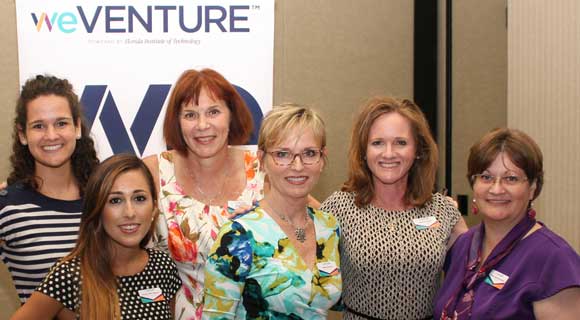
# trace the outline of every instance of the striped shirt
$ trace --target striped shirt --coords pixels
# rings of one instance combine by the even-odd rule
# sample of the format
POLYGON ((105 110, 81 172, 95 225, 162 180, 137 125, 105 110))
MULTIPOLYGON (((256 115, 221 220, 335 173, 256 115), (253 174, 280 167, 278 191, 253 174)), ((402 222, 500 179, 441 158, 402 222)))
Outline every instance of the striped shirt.
POLYGON ((81 213, 81 200, 68 201, 49 198, 30 188, 17 184, 13 184, 0 193, 0 258, 8 267, 21 302, 26 302, 30 295, 43 279, 52 265, 60 258, 70 252, 75 245, 78 235, 81 213))

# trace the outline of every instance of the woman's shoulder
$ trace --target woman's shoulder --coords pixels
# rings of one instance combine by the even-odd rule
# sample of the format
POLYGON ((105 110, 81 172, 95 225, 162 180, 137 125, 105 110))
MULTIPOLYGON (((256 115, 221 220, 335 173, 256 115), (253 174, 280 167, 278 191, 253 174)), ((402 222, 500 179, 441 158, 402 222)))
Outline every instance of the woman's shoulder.
POLYGON ((461 214, 455 204, 450 201, 447 197, 439 193, 433 193, 432 197, 422 209, 427 211, 432 212, 442 218, 450 220, 451 225, 455 225, 461 216, 461 214))
POLYGON ((580 256, 576 252, 565 239, 560 236, 551 230, 546 226, 542 224, 542 228, 539 229, 530 235, 529 238, 534 247, 540 246, 544 247, 543 252, 546 253, 550 252, 552 255, 557 256, 568 257, 571 259, 575 259, 580 266, 580 256))
POLYGON ((173 260, 169 254, 163 251, 156 248, 145 248, 153 262, 158 263, 165 263, 173 265, 174 264, 173 260))
POLYGON ((76 277, 80 275, 81 264, 78 256, 69 259, 67 258, 63 258, 57 261, 50 269, 45 279, 56 279, 64 277, 76 277))
POLYGON ((310 213, 319 220, 325 225, 329 227, 338 227, 338 221, 332 213, 322 210, 324 209, 319 209, 311 207, 308 207, 309 213, 310 213))
POLYGON ((0 210, 7 206, 20 202, 27 200, 33 194, 30 189, 31 188, 26 187, 23 183, 18 182, 8 186, 0 191, 0 210))
POLYGON ((324 211, 328 211, 328 207, 333 206, 331 207, 338 206, 354 206, 355 195, 354 192, 339 191, 335 191, 327 198, 322 202, 321 209, 324 211))

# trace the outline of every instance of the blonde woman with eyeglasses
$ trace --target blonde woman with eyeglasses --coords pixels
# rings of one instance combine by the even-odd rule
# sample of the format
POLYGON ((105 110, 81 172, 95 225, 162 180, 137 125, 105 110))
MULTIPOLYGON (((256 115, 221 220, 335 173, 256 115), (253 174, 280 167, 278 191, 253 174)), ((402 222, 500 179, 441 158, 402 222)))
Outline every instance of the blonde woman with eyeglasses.
POLYGON ((207 260, 205 278, 205 301, 202 319, 325 319, 330 308, 338 303, 342 288, 338 248, 339 238, 339 225, 333 216, 308 205, 308 195, 316 184, 326 163, 326 138, 324 125, 320 117, 313 111, 304 107, 288 105, 274 108, 263 120, 258 142, 258 156, 269 181, 270 188, 258 205, 246 213, 235 218, 222 228, 207 260))

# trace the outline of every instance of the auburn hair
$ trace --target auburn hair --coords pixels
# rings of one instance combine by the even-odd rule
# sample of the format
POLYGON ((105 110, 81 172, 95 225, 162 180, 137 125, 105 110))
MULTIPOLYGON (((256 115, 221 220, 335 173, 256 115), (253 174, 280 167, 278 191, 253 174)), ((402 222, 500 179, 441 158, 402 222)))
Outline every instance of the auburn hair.
POLYGON ((253 130, 253 121, 251 113, 246 104, 232 84, 227 81, 221 74, 211 69, 203 69, 199 71, 191 69, 184 72, 177 81, 174 86, 169 99, 164 121, 163 134, 168 147, 177 151, 182 154, 187 153, 187 146, 181 130, 180 119, 180 114, 184 104, 191 102, 198 104, 201 91, 205 89, 210 96, 215 100, 223 100, 227 106, 231 113, 231 119, 228 137, 228 144, 233 145, 241 145, 247 143, 253 130))
MULTIPOLYGON (((111 157, 101 163, 90 177, 86 187, 86 193, 83 201, 81 221, 79 232, 79 236, 74 249, 61 261, 67 261, 78 258, 80 262, 80 268, 82 281, 80 310, 75 310, 81 319, 93 320, 108 319, 120 319, 120 308, 117 293, 117 282, 111 266, 113 257, 110 237, 105 231, 102 221, 102 213, 114 183, 121 174, 135 170, 143 174, 147 182, 152 201, 152 208, 156 211, 157 199, 154 180, 150 172, 141 159, 133 155, 127 154, 119 154, 111 157)), ((152 236, 157 218, 157 212, 155 212, 154 219, 148 232, 140 243, 140 248, 145 248, 152 236)))
POLYGON ((414 102, 406 99, 401 100, 390 97, 374 97, 366 102, 361 108, 352 128, 348 160, 348 178, 341 190, 355 193, 355 204, 359 207, 365 207, 375 198, 375 190, 373 182, 373 175, 366 161, 366 154, 370 130, 376 119, 385 114, 396 112, 409 121, 416 145, 416 158, 409 171, 407 187, 404 196, 405 202, 413 206, 422 206, 431 199, 435 181, 438 162, 438 148, 433 138, 427 121, 423 112, 414 102))

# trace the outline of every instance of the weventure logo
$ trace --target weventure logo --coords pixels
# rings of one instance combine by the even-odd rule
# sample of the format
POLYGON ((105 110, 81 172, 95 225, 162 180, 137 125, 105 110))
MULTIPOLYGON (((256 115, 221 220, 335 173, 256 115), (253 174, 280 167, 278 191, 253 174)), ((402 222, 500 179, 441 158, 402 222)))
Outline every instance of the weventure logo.
POLYGON ((158 5, 137 7, 133 6, 116 6, 100 6, 90 9, 79 6, 72 10, 59 12, 30 12, 32 20, 38 32, 45 30, 49 32, 58 31, 65 33, 72 33, 80 30, 90 34, 100 29, 106 33, 161 32, 165 33, 179 31, 186 33, 209 32, 215 31, 228 32, 251 32, 247 24, 250 10, 260 10, 260 5, 232 5, 228 6, 210 5, 185 6, 181 5, 158 5))
MULTIPOLYGON (((80 98, 90 128, 98 120, 104 129, 107 140, 114 154, 125 152, 132 153, 141 157, 151 137, 152 132, 157 122, 164 120, 160 115, 172 85, 161 84, 149 85, 130 128, 126 127, 121 117, 121 111, 107 85, 86 85, 80 98)), ((255 98, 246 90, 238 86, 234 86, 246 103, 252 114, 254 127, 254 131, 248 144, 256 144, 258 131, 262 120, 263 114, 255 98)))

